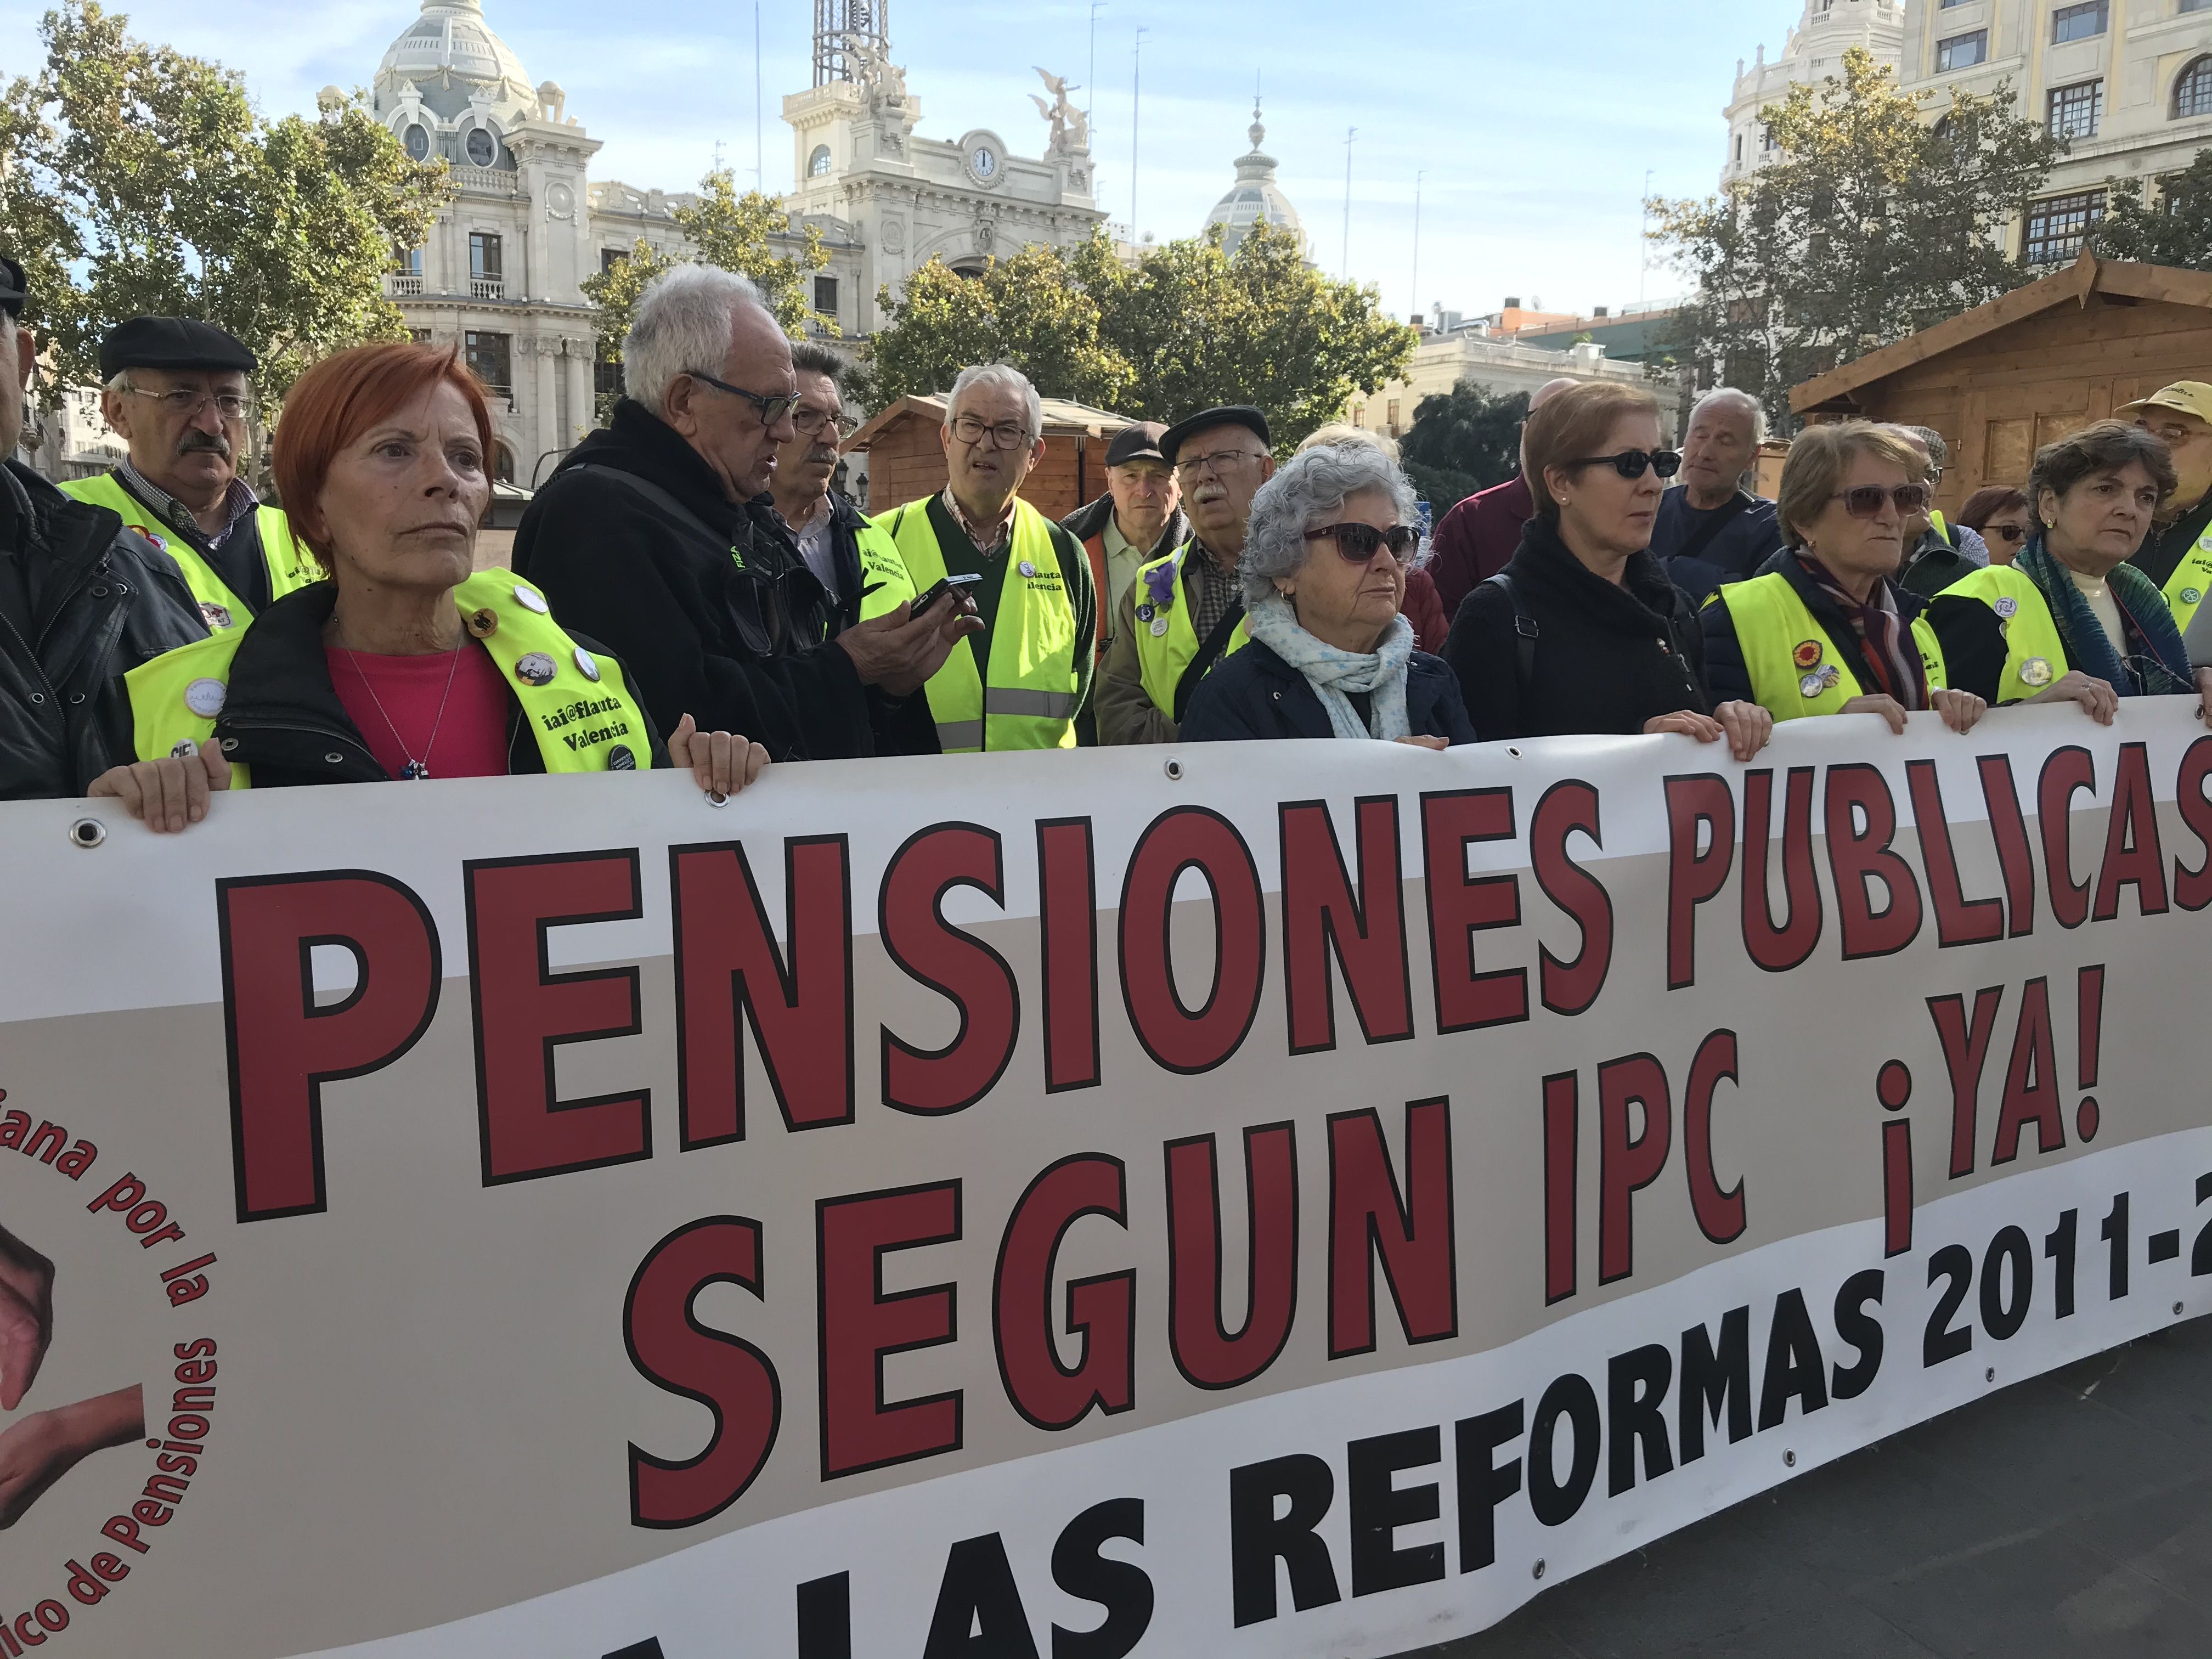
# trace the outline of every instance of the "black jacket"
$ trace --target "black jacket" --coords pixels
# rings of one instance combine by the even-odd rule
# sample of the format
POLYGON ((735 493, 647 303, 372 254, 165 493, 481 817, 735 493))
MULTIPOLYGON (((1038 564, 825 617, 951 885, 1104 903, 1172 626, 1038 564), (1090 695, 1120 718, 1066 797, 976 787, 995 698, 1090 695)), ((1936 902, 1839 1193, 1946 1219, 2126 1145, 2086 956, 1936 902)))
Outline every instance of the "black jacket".
POLYGON ((108 687, 115 678, 157 655, 207 635, 198 606, 171 557, 130 531, 112 510, 74 501, 22 465, 8 460, 0 477, 0 799, 81 797, 102 771, 134 757, 129 746, 113 747, 104 712, 108 687))
MULTIPOLYGON (((1334 737, 1328 713, 1307 680, 1265 644, 1255 639, 1222 661, 1196 688, 1177 734, 1179 740, 1212 741, 1334 737)), ((1408 661, 1407 694, 1408 724, 1413 736, 1441 736, 1455 744, 1474 742, 1477 735, 1467 715, 1455 678, 1442 659, 1415 650, 1408 661)))
POLYGON ((1619 586, 1591 572, 1565 546, 1553 521, 1540 515, 1524 525, 1522 543, 1504 570, 1538 630, 1528 683, 1524 686, 1513 598, 1494 583, 1477 583, 1461 605, 1442 655, 1457 675, 1469 716, 1482 741, 1549 735, 1639 733, 1651 718, 1682 710, 1709 714, 1713 705, 1704 687, 1702 636, 1692 604, 1647 551, 1631 556, 1619 586))
MULTIPOLYGON (((249 623, 232 663, 225 701, 212 734, 230 763, 251 765, 252 786, 257 788, 392 781, 343 707, 330 678, 323 631, 337 599, 336 586, 326 580, 283 596, 249 623)), ((507 741, 509 772, 514 775, 543 773, 544 757, 519 702, 510 696, 507 741)), ((112 738, 120 757, 133 750, 130 707, 118 681, 106 705, 112 738)), ((637 769, 666 763, 661 741, 648 716, 647 728, 632 744, 637 769)), ((606 647, 570 629, 578 644, 603 656, 606 647)), ((634 688, 635 678, 624 664, 624 680, 634 688)))
POLYGON ((2203 499, 2161 530, 2155 526, 2130 562, 2163 590, 2182 560, 2196 544, 2212 521, 2212 489, 2203 499))
MULTIPOLYGON (((1839 608, 1804 568, 1797 555, 1786 550, 1770 557, 1754 574, 1755 578, 1779 573, 1814 617, 1832 645, 1838 662, 1850 672, 1864 692, 1875 692, 1882 683, 1869 666, 1862 642, 1839 608)), ((1735 617, 1726 604, 1717 599, 1705 606, 1700 614, 1704 642, 1705 683, 1715 702, 1731 701, 1755 702, 1748 665, 1738 637, 1735 617)), ((1908 629, 1929 602, 1917 592, 1892 584, 1899 618, 1908 629)))
POLYGON ((935 732, 923 696, 892 702, 864 687, 850 655, 830 641, 837 623, 832 604, 765 496, 740 507, 726 501, 718 474, 671 428, 633 400, 617 404, 610 428, 592 432, 569 454, 526 509, 516 535, 513 568, 543 592, 562 625, 593 635, 634 667, 632 684, 659 727, 669 731, 688 712, 701 729, 729 729, 763 744, 777 761, 936 751, 935 732), (631 474, 674 497, 694 523, 598 468, 631 474))

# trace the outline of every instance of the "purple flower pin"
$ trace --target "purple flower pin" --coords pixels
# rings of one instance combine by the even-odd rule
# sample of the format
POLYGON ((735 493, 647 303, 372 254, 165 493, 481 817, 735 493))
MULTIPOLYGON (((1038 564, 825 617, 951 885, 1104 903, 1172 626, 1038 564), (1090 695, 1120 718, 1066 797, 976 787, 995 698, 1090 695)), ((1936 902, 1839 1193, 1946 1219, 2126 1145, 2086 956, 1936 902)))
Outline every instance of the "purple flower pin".
POLYGON ((1176 581, 1179 568, 1178 562, 1170 559, 1146 569, 1144 574, 1146 587, 1152 605, 1160 611, 1171 608, 1176 581))

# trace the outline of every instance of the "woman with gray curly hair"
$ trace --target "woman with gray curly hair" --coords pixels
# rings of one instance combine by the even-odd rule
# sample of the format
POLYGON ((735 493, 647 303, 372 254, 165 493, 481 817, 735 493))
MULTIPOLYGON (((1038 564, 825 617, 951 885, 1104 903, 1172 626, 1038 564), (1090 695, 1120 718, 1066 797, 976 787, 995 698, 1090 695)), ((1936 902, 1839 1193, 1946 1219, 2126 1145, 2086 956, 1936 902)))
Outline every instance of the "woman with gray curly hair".
POLYGON ((1415 650, 1413 629, 1400 614, 1407 578, 1419 544, 1415 491, 1389 456, 1369 444, 1315 447, 1293 457, 1255 496, 1239 570, 1251 643, 1224 659, 1194 693, 1179 735, 1197 741, 1297 738, 1385 738, 1435 749, 1475 739, 1454 676, 1442 660, 1415 650))

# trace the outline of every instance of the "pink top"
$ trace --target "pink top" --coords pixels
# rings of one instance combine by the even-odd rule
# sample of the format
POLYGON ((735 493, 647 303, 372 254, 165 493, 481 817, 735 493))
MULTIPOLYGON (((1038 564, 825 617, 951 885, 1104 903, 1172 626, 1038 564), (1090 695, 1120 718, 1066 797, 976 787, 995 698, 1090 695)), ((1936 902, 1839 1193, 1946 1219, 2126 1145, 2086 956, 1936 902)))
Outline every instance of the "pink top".
POLYGON ((325 647, 327 665, 337 696, 376 761, 395 779, 401 777, 410 756, 425 763, 433 778, 507 775, 511 700, 499 668, 489 653, 471 641, 457 653, 403 656, 379 655, 325 647))

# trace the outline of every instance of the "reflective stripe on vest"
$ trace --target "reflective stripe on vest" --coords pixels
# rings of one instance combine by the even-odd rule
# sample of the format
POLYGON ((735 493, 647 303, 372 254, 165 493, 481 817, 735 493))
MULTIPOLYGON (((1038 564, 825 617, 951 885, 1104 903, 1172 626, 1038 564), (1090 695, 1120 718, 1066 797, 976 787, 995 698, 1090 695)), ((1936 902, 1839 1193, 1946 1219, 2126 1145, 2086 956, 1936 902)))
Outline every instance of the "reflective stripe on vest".
MULTIPOLYGON (((1865 690, 1850 665, 1839 656, 1827 634, 1785 576, 1778 572, 1722 586, 1707 602, 1726 605, 1735 623, 1738 644, 1750 675, 1753 698, 1778 720, 1838 713, 1865 690)), ((1911 634, 1930 692, 1948 687, 1947 672, 1939 641, 1923 614, 1911 623, 1911 634)))
MULTIPOLYGON (((1140 567, 1132 587, 1139 613, 1150 610, 1152 616, 1138 615, 1133 623, 1142 688, 1160 712, 1173 720, 1176 689, 1204 643, 1197 635, 1183 580, 1183 562, 1198 548, 1194 539, 1167 556, 1140 567), (1148 574, 1163 567, 1172 567, 1173 576, 1166 585, 1167 599, 1164 605, 1154 601, 1148 574)), ((1249 641, 1249 634, 1241 623, 1232 632, 1228 643, 1206 668, 1207 673, 1249 641)))
MULTIPOLYGON (((944 752, 1073 747, 1079 685, 1074 665, 1076 619, 1048 521, 1028 502, 1017 499, 1008 561, 993 629, 988 685, 978 670, 969 638, 962 638, 925 689, 944 752)), ((924 499, 899 508, 888 520, 888 534, 900 561, 901 580, 892 580, 863 603, 862 620, 884 614, 931 587, 948 573, 924 499)))
MULTIPOLYGON (((212 632, 241 627, 252 618, 252 611, 227 585, 199 551, 172 527, 165 525, 111 472, 95 477, 68 481, 60 487, 76 499, 117 512, 127 526, 152 541, 174 560, 212 632)), ((261 505, 255 509, 255 526, 273 600, 321 578, 304 546, 293 535, 283 510, 261 505)))
MULTIPOLYGON (((471 628, 477 643, 492 655, 532 733, 547 773, 605 771, 617 749, 628 750, 628 769, 650 768, 647 724, 614 658, 583 651, 550 616, 522 603, 514 594, 526 586, 505 569, 489 569, 471 577, 453 591, 456 606, 465 618, 489 611, 495 625, 488 635, 471 628), (518 665, 532 658, 533 679, 525 679, 518 665)), ((152 659, 125 676, 139 759, 159 759, 211 738, 226 698, 232 663, 249 629, 229 629, 152 659)), ((250 787, 249 767, 234 765, 231 787, 250 787)))
POLYGON ((2185 554, 2162 591, 2178 629, 2185 634, 2196 611, 2212 587, 2212 524, 2208 526, 2195 544, 2185 554))
POLYGON ((1944 591, 1944 599, 1969 598, 1988 605, 1998 615, 2007 652, 1996 702, 2002 705, 2033 697, 2068 672, 2069 665, 2061 635, 2041 592, 2029 577, 2012 566, 1992 565, 1971 573, 1944 591))

